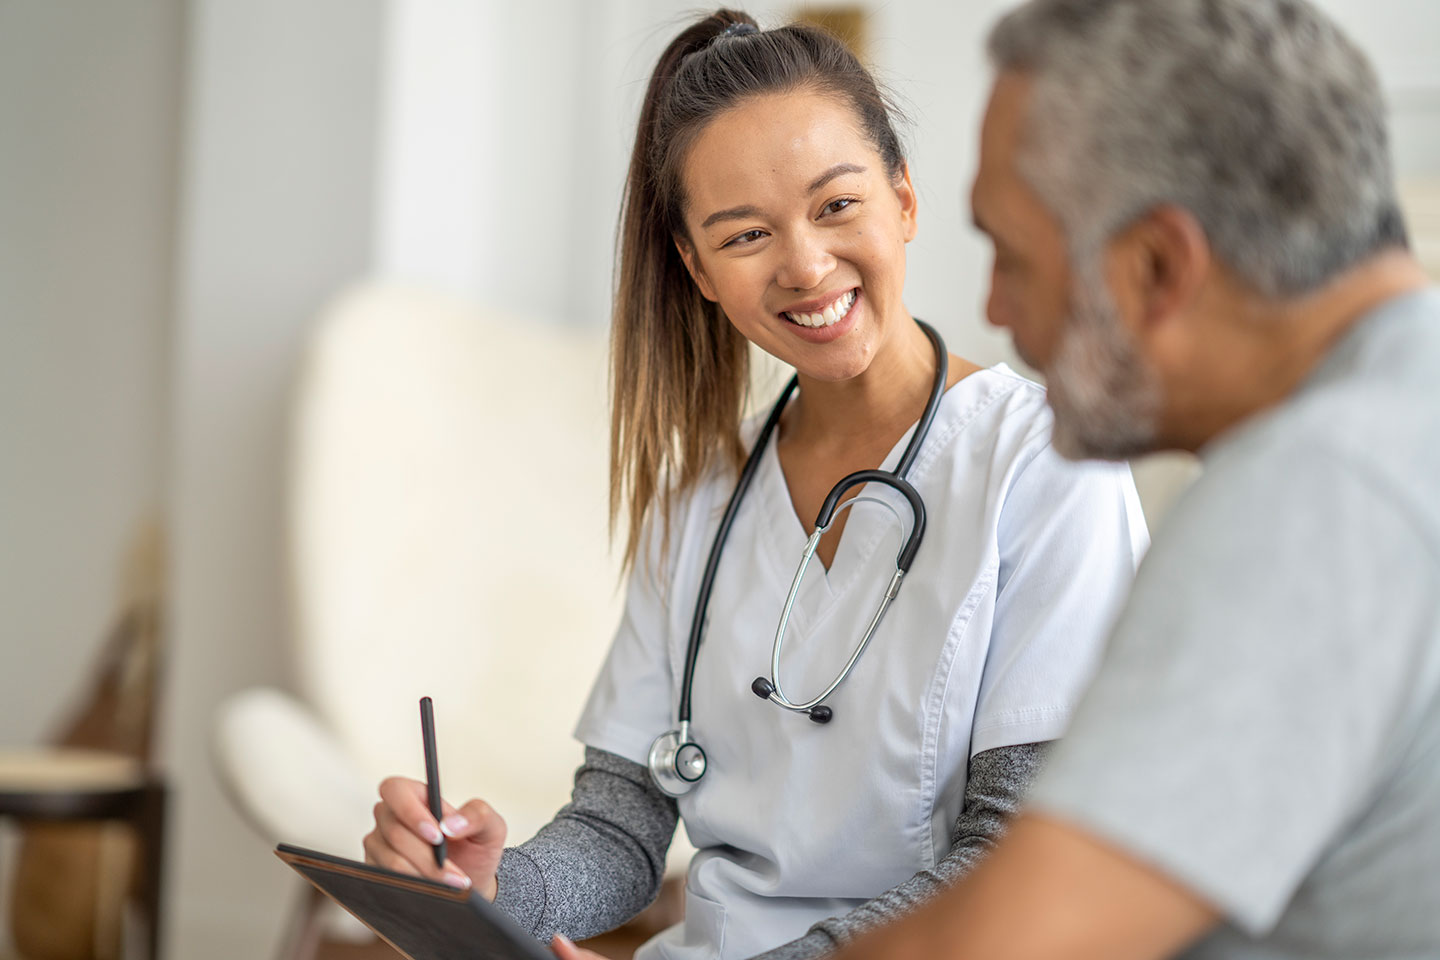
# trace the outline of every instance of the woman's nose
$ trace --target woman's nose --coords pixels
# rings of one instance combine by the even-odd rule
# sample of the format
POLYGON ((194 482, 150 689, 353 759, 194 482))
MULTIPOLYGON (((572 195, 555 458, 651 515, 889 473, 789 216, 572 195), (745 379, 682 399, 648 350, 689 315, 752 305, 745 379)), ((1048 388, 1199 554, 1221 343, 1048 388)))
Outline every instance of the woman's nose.
POLYGON ((834 269, 836 262, 835 258, 812 232, 802 231, 792 235, 782 248, 781 259, 776 272, 776 281, 780 286, 793 290, 808 290, 817 288, 834 269))

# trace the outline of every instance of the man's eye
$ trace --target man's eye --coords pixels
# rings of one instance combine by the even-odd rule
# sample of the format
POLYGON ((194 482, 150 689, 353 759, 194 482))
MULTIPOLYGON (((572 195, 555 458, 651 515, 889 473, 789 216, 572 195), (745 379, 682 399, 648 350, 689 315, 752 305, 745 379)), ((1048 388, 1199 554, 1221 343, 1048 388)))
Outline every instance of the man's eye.
POLYGON ((757 229, 755 230, 747 231, 732 238, 723 245, 722 248, 751 243, 764 236, 764 232, 757 229))

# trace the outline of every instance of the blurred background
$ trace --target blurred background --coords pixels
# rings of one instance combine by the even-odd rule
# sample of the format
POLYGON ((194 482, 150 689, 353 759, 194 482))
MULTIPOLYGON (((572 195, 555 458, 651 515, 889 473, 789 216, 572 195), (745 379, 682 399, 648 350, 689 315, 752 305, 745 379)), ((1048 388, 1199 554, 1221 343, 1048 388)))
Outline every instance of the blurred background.
MULTIPOLYGON (((517 840, 562 801, 579 748, 564 740, 615 621, 615 562, 604 550, 604 354, 616 213, 637 108, 654 58, 696 7, 666 0, 0 0, 0 725, 0 746, 26 748, 67 739, 105 669, 107 644, 139 590, 159 611, 151 757, 169 786, 162 936, 172 958, 271 957, 295 908, 299 882, 270 854, 278 812, 252 809, 228 782, 246 762, 331 733, 355 754, 334 777, 373 786, 374 771, 418 772, 414 696, 435 692, 448 794, 512 792, 517 840), (415 531, 446 527, 446 514, 422 516, 431 464, 478 435, 487 438, 433 498, 499 495, 521 475, 534 503, 566 503, 570 512, 489 505, 491 518, 453 525, 438 556, 415 531), (251 688, 277 689, 310 712, 250 741, 216 732, 223 706, 251 688), (383 597, 392 584, 442 620, 383 616, 344 597, 383 597), (410 511, 404 524, 371 523, 358 538, 336 534, 348 517, 389 515, 387 501, 410 511), (415 439, 415 418, 429 403, 452 431, 415 439), (491 392, 410 394, 449 376, 491 392), (388 360, 414 374, 413 382, 372 372, 388 360), (481 586, 517 602, 501 617, 481 586), (525 783, 497 786, 501 766, 525 783), (474 637, 471 651, 436 636, 474 637), (477 366, 436 369, 463 354, 477 366)), ((981 317, 989 250, 970 227, 966 203, 988 75, 981 44, 1002 0, 896 0, 802 10, 852 25, 868 58, 905 107, 923 227, 910 249, 907 304, 973 361, 1019 363, 981 317)), ((1440 4, 1410 0, 1320 0, 1370 53, 1384 81, 1411 225, 1428 264, 1440 262, 1440 4)), ((1136 467, 1154 525, 1193 468, 1173 458, 1136 467)), ((351 807, 330 817, 321 801, 310 837, 331 829, 359 844, 351 807)), ((803 7, 770 1, 745 7, 768 25, 796 16, 803 7)), ((19 858, 13 828, 0 848, 0 874, 19 858)))

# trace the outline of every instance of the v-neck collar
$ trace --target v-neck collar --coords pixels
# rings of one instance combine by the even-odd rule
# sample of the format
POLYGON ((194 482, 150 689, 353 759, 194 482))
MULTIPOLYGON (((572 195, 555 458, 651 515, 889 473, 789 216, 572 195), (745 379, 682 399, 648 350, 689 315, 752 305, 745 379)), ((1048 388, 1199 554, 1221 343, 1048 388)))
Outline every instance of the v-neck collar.
MULTIPOLYGON (((867 484, 863 494, 882 499, 897 511, 905 526, 902 532, 882 507, 860 505, 852 509, 829 569, 813 558, 792 611, 793 628, 809 634, 839 605, 839 601, 871 566, 876 551, 882 543, 893 542, 897 551, 910 519, 909 505, 897 491, 882 484, 867 484)), ((752 494, 764 532, 758 539, 758 551, 771 579, 785 592, 789 589, 810 534, 796 512, 779 459, 777 437, 772 437, 763 454, 752 494)), ((971 409, 997 386, 993 375, 1015 376, 1003 363, 977 370, 951 385, 942 396, 928 434, 906 478, 918 488, 942 447, 947 445, 965 417, 960 414, 971 409)), ((884 457, 880 469, 892 472, 919 423, 917 418, 884 457)))

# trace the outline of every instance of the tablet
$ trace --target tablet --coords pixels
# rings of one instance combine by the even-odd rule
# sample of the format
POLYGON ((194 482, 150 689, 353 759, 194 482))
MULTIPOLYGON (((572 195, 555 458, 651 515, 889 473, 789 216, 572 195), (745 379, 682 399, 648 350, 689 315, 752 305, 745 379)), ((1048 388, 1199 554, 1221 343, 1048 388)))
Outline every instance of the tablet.
POLYGON ((555 960, 554 955, 497 908, 473 891, 461 890, 436 882, 282 843, 276 847, 276 855, 410 960, 555 960))

